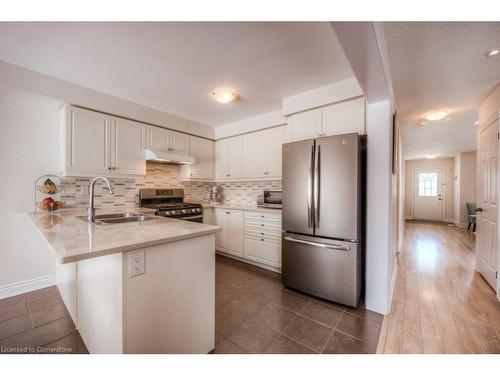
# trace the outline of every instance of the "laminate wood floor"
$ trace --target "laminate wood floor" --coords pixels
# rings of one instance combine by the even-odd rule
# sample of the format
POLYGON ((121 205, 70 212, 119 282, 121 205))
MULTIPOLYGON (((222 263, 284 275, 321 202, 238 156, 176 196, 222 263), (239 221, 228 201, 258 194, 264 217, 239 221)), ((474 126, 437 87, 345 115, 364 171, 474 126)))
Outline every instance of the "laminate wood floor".
POLYGON ((404 243, 398 261, 398 270, 391 311, 383 325, 385 340, 379 344, 379 352, 386 353, 500 353, 500 303, 497 299, 493 290, 475 269, 475 236, 466 230, 441 224, 406 222, 404 243))

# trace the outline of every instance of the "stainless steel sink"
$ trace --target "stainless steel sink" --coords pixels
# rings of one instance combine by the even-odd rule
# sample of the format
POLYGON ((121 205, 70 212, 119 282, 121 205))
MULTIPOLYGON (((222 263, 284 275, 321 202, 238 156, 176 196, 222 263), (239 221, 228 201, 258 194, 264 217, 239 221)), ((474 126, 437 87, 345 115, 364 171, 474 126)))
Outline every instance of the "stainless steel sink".
MULTIPOLYGON (((132 222, 141 222, 158 219, 158 216, 133 213, 125 212, 127 213, 105 214, 99 215, 95 215, 95 224, 114 224, 132 222)), ((87 216, 78 216, 78 218, 82 220, 87 221, 87 216)))

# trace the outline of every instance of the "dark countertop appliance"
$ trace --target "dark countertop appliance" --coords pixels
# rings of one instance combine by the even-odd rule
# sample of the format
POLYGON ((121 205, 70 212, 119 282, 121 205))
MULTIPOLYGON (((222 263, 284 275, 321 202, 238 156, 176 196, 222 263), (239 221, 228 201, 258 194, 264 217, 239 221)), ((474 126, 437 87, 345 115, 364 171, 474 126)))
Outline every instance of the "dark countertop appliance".
POLYGON ((270 208, 281 209, 282 207, 282 191, 281 191, 264 190, 264 191, 263 195, 258 197, 257 204, 258 207, 270 208))
POLYGON ((202 223, 203 221, 203 209, 201 204, 197 203, 184 203, 184 193, 183 189, 172 189, 167 188, 163 189, 140 189, 139 194, 140 207, 152 208, 156 210, 156 215, 162 216, 175 219, 187 220, 202 223))

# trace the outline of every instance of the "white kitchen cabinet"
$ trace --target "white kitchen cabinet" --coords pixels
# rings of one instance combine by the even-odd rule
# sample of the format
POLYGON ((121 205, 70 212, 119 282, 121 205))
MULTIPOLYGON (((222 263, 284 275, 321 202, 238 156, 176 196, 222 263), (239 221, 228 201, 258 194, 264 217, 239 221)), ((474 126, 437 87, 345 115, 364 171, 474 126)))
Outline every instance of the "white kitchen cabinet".
POLYGON ((147 126, 147 137, 148 141, 147 144, 147 148, 155 151, 166 152, 170 152, 180 154, 189 154, 189 135, 183 133, 161 128, 154 126, 147 126))
POLYGON ((180 178, 185 181, 192 180, 213 180, 214 176, 214 142, 206 139, 192 136, 190 136, 189 145, 190 143, 190 150, 189 155, 195 159, 195 163, 192 165, 182 165, 180 169, 180 178))
POLYGON ((305 139, 309 139, 318 137, 322 132, 322 109, 320 108, 298 113, 290 116, 288 119, 288 141, 296 141, 305 139))
POLYGON ((94 176, 120 177, 145 175, 146 169, 144 158, 144 143, 145 125, 140 123, 68 105, 63 111, 63 118, 61 126, 61 171, 64 176, 81 176, 85 177, 94 176))
POLYGON ((244 220, 244 258, 278 268, 281 268, 281 212, 245 211, 244 220))
POLYGON ((223 229, 216 234, 216 250, 239 256, 243 256, 243 224, 244 220, 243 215, 243 211, 230 209, 216 208, 215 211, 215 225, 219 226, 223 229))
POLYGON ((227 180, 242 178, 242 158, 243 154, 242 145, 242 136, 238 136, 216 141, 216 180, 227 180))
POLYGON ((351 133, 366 134, 365 117, 365 98, 355 99, 291 115, 288 119, 287 129, 288 137, 288 142, 325 136, 351 133))
POLYGON ((111 168, 113 173, 129 175, 144 175, 146 167, 144 156, 144 147, 145 125, 128 120, 112 117, 111 126, 111 168))
POLYGON ((364 98, 361 98, 344 102, 322 108, 322 131, 325 136, 329 135, 346 134, 351 133, 366 134, 365 123, 365 117, 364 98))
POLYGON ((243 135, 242 139, 243 155, 243 175, 246 177, 263 177, 267 176, 267 155, 266 151, 267 143, 266 139, 261 132, 256 132, 243 135))
POLYGON ((106 175, 110 172, 110 158, 111 154, 109 137, 110 135, 110 119, 107 115, 75 107, 69 106, 63 110, 63 118, 61 126, 62 137, 61 142, 61 170, 64 175, 71 176, 106 175))
POLYGON ((286 126, 281 126, 279 127, 273 128, 265 131, 263 135, 266 139, 266 145, 267 177, 281 177, 282 173, 282 145, 287 142, 286 126))

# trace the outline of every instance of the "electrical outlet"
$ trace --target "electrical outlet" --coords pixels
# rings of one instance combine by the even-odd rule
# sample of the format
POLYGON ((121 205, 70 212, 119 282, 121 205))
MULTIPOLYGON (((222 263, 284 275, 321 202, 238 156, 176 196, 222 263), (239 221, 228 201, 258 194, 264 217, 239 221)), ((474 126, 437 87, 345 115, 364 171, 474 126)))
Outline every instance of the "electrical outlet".
POLYGON ((136 251, 128 254, 129 273, 129 277, 132 277, 140 275, 145 273, 145 252, 143 251, 136 251))

